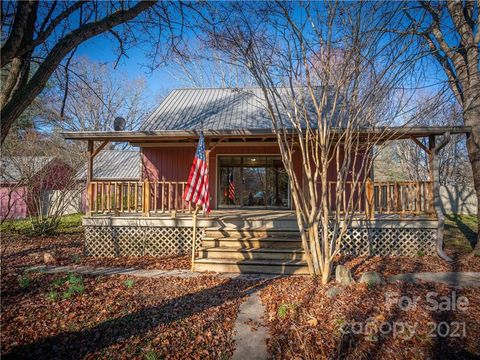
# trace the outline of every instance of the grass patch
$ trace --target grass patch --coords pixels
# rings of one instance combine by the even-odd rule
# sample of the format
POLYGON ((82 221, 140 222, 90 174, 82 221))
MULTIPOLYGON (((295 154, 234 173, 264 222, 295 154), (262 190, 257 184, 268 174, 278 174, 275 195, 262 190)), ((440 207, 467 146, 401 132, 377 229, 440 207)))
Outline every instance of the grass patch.
POLYGON ((444 241, 446 248, 451 249, 459 253, 468 253, 472 251, 472 246, 476 239, 477 225, 477 217, 473 215, 462 215, 450 214, 446 216, 444 241))
MULTIPOLYGON (((79 213, 78 214, 74 214, 62 216, 60 220, 58 228, 56 229, 56 233, 61 234, 68 234, 77 233, 83 230, 82 225, 82 220, 83 214, 79 213)), ((32 221, 29 219, 13 219, 11 220, 7 220, 1 225, 0 229, 3 233, 6 231, 26 235, 32 234, 32 221)))

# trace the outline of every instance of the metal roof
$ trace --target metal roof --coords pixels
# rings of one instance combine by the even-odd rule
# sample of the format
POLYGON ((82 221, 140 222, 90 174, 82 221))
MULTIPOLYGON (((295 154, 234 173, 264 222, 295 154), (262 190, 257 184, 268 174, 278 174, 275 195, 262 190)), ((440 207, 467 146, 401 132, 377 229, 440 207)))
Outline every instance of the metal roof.
MULTIPOLYGON (((93 159, 93 180, 140 180, 141 176, 141 163, 140 152, 136 151, 116 150, 103 150, 93 159)), ((77 174, 77 178, 84 180, 86 179, 86 166, 77 174)))
MULTIPOLYGON (((157 142, 166 141, 173 141, 170 139, 176 139, 189 138, 194 139, 198 138, 200 134, 200 130, 157 130, 153 131, 94 131, 64 132, 63 135, 65 139, 83 140, 130 142, 133 144, 146 141, 153 141, 157 142)), ((404 126, 392 127, 377 127, 358 132, 361 134, 377 134, 387 139, 403 139, 413 137, 419 138, 426 137, 430 135, 442 135, 449 131, 452 134, 466 134, 471 133, 471 127, 467 126, 442 126, 426 127, 404 126)), ((250 138, 277 137, 272 129, 246 129, 242 130, 204 130, 205 137, 214 138, 229 137, 250 138)))
MULTIPOLYGON (((191 88, 173 90, 159 106, 140 127, 139 131, 178 130, 217 130, 272 129, 272 123, 267 111, 267 104, 261 88, 191 88)), ((305 100, 307 109, 313 113, 313 106, 308 95, 305 100)), ((289 91, 285 88, 278 88, 277 91, 280 97, 289 91)), ((318 87, 316 91, 321 92, 323 87, 318 87)), ((292 126, 288 121, 284 127, 292 126)), ((303 92, 299 90, 299 96, 303 92)), ((290 100, 285 102, 289 104, 290 100)))
POLYGON ((1 164, 0 181, 6 183, 14 183, 19 181, 23 178, 27 178, 35 175, 49 163, 54 160, 54 157, 44 156, 16 156, 12 157, 2 157, 1 164))

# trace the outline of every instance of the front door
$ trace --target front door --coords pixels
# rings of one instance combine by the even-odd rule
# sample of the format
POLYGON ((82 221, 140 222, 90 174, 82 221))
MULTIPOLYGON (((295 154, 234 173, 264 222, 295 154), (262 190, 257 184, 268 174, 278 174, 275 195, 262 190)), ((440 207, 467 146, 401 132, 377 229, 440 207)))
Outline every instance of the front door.
POLYGON ((290 198, 288 177, 281 160, 279 156, 219 156, 218 161, 218 202, 218 207, 267 208, 290 208, 290 198))

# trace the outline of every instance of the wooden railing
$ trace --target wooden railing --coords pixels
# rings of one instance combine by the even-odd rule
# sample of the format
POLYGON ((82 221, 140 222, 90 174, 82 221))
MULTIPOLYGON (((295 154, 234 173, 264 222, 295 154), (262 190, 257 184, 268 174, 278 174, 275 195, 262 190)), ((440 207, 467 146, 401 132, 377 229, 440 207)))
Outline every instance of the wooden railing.
POLYGON ((375 182, 368 180, 363 184, 358 182, 349 182, 345 183, 344 188, 340 196, 336 197, 336 182, 328 182, 328 206, 331 211, 337 210, 344 211, 352 211, 357 214, 364 214, 368 218, 374 218, 375 214, 422 215, 434 215, 433 196, 433 183, 424 181, 422 182, 375 182))
MULTIPOLYGON (((420 215, 434 215, 432 182, 373 182, 367 179, 366 184, 347 182, 340 196, 336 196, 336 182, 328 182, 328 205, 330 210, 351 211, 371 219, 377 214, 420 215)), ((88 211, 89 215, 100 214, 139 214, 146 216, 153 214, 178 212, 183 213, 192 212, 192 207, 183 200, 186 183, 185 181, 147 181, 137 182, 91 181, 88 187, 88 211)))
POLYGON ((174 211, 179 212, 191 212, 191 206, 184 201, 183 198, 186 182, 180 181, 145 181, 139 182, 93 181, 88 186, 88 210, 90 214, 140 214, 147 216, 152 213, 165 213, 174 211))

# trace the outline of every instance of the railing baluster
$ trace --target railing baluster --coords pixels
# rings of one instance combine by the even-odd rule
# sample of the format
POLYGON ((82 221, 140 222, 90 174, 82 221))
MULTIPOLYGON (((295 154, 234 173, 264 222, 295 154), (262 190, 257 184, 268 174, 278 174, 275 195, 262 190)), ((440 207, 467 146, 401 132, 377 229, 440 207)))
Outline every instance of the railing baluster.
POLYGON ((165 213, 165 181, 166 180, 162 179, 162 213, 165 213))
POLYGON ((158 183, 157 180, 154 180, 152 184, 154 192, 153 190, 153 194, 154 198, 153 205, 153 212, 156 213, 157 213, 157 194, 158 196, 157 189, 158 191, 157 187, 158 183))

